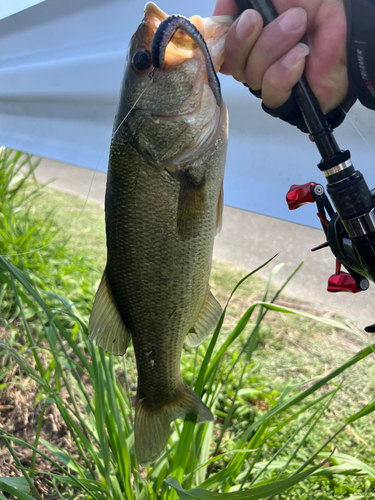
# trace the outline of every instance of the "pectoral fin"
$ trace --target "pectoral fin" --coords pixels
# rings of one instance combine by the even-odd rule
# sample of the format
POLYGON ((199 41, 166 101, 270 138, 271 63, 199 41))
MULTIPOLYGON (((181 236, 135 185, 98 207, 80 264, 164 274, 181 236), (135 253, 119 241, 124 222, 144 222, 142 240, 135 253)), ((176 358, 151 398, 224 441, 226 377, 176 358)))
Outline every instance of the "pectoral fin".
POLYGON ((204 178, 198 182, 186 171, 181 183, 178 204, 177 223, 179 235, 184 239, 190 238, 198 234, 201 229, 203 220, 206 215, 206 187, 204 178))
POLYGON ((197 423, 213 420, 213 415, 209 408, 204 404, 191 388, 184 384, 181 397, 172 403, 157 409, 148 409, 146 400, 138 400, 136 404, 134 433, 135 435, 135 446, 136 456, 139 463, 144 466, 154 462, 162 453, 168 442, 170 434, 170 423, 177 418, 183 419, 189 414, 195 414, 197 417, 197 423))
POLYGON ((95 297, 89 321, 88 333, 90 341, 95 341, 97 345, 101 347, 108 353, 116 355, 123 355, 126 351, 131 339, 131 334, 125 325, 118 310, 105 272, 95 297))
POLYGON ((216 234, 217 234, 221 231, 222 227, 223 213, 224 199, 223 186, 223 182, 222 182, 218 200, 217 207, 216 229, 216 234))
POLYGON ((220 305, 209 289, 206 296, 206 297, 198 316, 194 324, 193 329, 187 336, 186 341, 188 345, 193 347, 198 345, 213 331, 217 324, 223 311, 220 305))

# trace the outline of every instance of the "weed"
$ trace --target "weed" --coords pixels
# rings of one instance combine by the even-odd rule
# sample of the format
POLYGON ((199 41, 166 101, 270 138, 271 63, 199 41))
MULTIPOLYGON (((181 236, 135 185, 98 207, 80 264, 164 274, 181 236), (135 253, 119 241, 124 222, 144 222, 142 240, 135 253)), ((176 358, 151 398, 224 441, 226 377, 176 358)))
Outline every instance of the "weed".
POLYGON ((374 489, 373 448, 373 348, 347 326, 328 317, 318 317, 280 302, 280 292, 272 287, 272 279, 279 267, 275 267, 267 284, 255 277, 255 271, 242 279, 239 271, 224 265, 213 265, 211 284, 220 302, 225 303, 230 288, 234 288, 214 335, 196 348, 184 348, 181 363, 183 377, 215 414, 215 423, 195 425, 191 420, 173 422, 172 434, 165 452, 152 467, 138 467, 134 450, 133 417, 136 371, 132 347, 123 358, 110 357, 87 340, 87 321, 95 287, 105 263, 103 219, 100 207, 87 205, 83 214, 76 198, 39 187, 35 180, 33 159, 1 149, 0 175, 2 179, 0 228, 7 237, 0 238, 1 252, 9 256, 0 258, 0 307, 5 321, 0 330, 0 430, 3 446, 2 457, 12 457, 13 464, 0 458, 0 471, 8 471, 0 480, 0 500, 9 495, 22 499, 167 499, 244 499, 269 498, 295 500, 355 498, 372 499, 374 489), (26 168, 25 179, 18 176, 26 168), (55 211, 60 215, 54 219, 51 214, 55 211))

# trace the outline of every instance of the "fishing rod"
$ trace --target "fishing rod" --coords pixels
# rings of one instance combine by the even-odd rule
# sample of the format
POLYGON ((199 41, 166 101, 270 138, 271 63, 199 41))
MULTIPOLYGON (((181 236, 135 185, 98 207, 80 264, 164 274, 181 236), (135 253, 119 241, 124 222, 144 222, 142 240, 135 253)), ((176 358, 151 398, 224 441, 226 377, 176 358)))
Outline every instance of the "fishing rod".
MULTIPOLYGON (((335 212, 321 184, 312 182, 302 185, 292 185, 287 194, 286 199, 290 210, 294 210, 305 204, 317 202, 318 213, 327 241, 312 250, 313 251, 329 246, 336 259, 336 273, 329 278, 327 291, 332 292, 343 291, 357 293, 369 289, 369 281, 375 281, 375 190, 370 191, 362 174, 354 168, 349 150, 340 149, 315 96, 304 74, 293 89, 293 95, 300 109, 311 139, 318 149, 322 159, 317 166, 324 174, 327 184, 327 191, 337 212, 335 212), (345 267, 347 272, 341 270, 341 266, 345 267)), ((241 12, 247 9, 255 9, 262 15, 264 27, 278 17, 278 13, 270 0, 235 0, 241 12)), ((367 332, 375 333, 375 323, 365 328, 367 332)))

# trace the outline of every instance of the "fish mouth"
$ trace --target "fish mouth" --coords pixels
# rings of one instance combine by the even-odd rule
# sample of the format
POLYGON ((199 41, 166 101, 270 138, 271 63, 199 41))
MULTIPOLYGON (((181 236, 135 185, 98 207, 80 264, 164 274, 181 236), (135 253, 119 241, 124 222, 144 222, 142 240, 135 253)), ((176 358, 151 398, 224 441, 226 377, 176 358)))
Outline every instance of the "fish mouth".
MULTIPOLYGON (((214 71, 218 72, 224 60, 224 45, 227 32, 237 16, 217 16, 206 18, 195 15, 188 19, 188 22, 193 25, 202 37, 207 47, 212 63, 214 71)), ((193 58, 204 60, 201 49, 196 42, 190 35, 178 28, 169 42, 165 52, 165 67, 178 66, 186 59, 193 58)), ((145 7, 144 17, 143 21, 149 28, 148 40, 150 48, 155 35, 161 23, 172 17, 167 15, 152 2, 148 2, 145 7)), ((183 16, 175 16, 180 18, 183 16)))
POLYGON ((215 71, 207 45, 203 37, 194 25, 189 20, 182 16, 174 15, 164 19, 157 29, 153 38, 151 49, 151 58, 154 68, 160 68, 164 65, 165 59, 165 55, 168 45, 179 30, 187 34, 198 47, 205 58, 207 76, 209 85, 215 97, 218 106, 221 106, 221 89, 219 80, 215 71))
MULTIPOLYGON (((226 108, 223 102, 219 106, 208 80, 205 57, 196 43, 183 31, 177 30, 165 51, 165 62, 162 67, 153 69, 153 64, 142 72, 132 66, 132 55, 138 51, 150 54, 152 41, 159 26, 168 16, 153 3, 147 3, 145 10, 145 14, 141 24, 133 37, 129 48, 126 107, 133 105, 131 114, 134 118, 134 143, 157 169, 166 168, 170 173, 183 163, 203 154, 215 141, 223 130, 223 125, 226 118, 226 108), (147 146, 157 135, 159 130, 170 132, 171 143, 165 140, 155 154, 156 148, 147 146), (152 75, 152 84, 139 105, 137 99, 141 91, 150 85, 149 77, 150 71, 152 75), (139 125, 148 121, 146 129, 151 132, 146 137, 139 133, 139 125)), ((233 16, 223 16, 203 19, 197 15, 189 19, 199 31, 206 42, 215 72, 219 70, 224 58, 224 46, 226 34, 234 20, 233 16)), ((128 119, 129 131, 131 126, 128 119)))

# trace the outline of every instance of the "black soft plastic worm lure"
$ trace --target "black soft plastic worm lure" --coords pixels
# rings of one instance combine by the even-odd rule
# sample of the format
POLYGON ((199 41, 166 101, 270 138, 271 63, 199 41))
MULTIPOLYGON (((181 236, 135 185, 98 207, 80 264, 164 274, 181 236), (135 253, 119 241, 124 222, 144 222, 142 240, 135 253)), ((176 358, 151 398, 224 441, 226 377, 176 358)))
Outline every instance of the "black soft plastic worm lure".
POLYGON ((214 69, 210 54, 205 41, 196 27, 185 17, 177 15, 172 15, 161 22, 154 35, 151 48, 151 55, 153 66, 156 68, 161 68, 164 64, 166 50, 168 45, 176 31, 180 29, 186 33, 195 42, 202 52, 205 58, 209 85, 212 90, 219 107, 221 104, 221 92, 220 83, 214 69))

